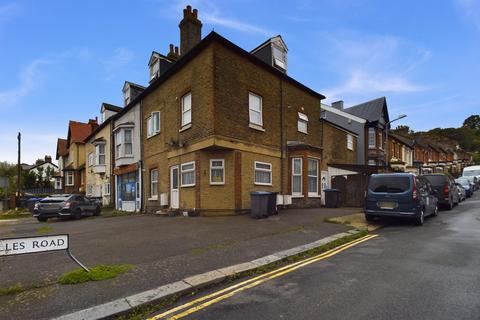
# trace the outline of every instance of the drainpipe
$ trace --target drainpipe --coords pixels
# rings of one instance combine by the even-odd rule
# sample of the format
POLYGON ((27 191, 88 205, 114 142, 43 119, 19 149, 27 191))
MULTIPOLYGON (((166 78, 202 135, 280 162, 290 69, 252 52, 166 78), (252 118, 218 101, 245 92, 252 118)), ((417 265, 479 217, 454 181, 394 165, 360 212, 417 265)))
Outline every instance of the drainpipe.
POLYGON ((285 157, 286 157, 285 153, 286 143, 285 139, 286 135, 285 120, 285 110, 283 100, 283 81, 284 80, 280 79, 280 124, 281 132, 280 136, 281 154, 281 185, 280 194, 284 194, 285 190, 284 185, 284 181, 285 157))
POLYGON ((140 106, 139 104, 140 112, 140 118, 139 129, 140 135, 139 139, 140 147, 140 159, 137 164, 138 164, 139 168, 139 189, 141 190, 137 190, 137 192, 141 192, 140 195, 141 195, 140 200, 140 211, 144 211, 145 209, 144 205, 145 203, 145 198, 143 182, 144 180, 143 174, 144 170, 143 165, 144 154, 143 141, 144 132, 143 131, 143 121, 144 117, 143 106, 143 100, 140 100, 140 106))

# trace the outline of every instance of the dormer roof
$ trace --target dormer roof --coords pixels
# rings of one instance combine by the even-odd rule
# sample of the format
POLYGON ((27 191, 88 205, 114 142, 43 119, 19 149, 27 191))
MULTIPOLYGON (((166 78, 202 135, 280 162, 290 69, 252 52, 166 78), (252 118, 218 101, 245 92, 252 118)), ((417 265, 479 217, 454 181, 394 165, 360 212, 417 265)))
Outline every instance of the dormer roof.
POLYGON ((122 109, 123 108, 107 103, 103 102, 101 106, 101 111, 102 113, 106 110, 112 111, 117 113, 121 111, 122 109))
POLYGON ((132 87, 142 91, 146 89, 146 87, 140 85, 129 81, 125 81, 124 85, 122 89, 123 93, 124 92, 126 91, 128 87, 132 87))
POLYGON ((281 47, 287 52, 288 52, 288 48, 280 34, 276 36, 271 38, 267 40, 249 52, 252 54, 253 54, 264 47, 270 44, 275 44, 281 47))
POLYGON ((159 53, 155 51, 152 51, 152 53, 148 63, 148 66, 151 66, 155 59, 163 59, 171 63, 175 62, 166 56, 159 53))

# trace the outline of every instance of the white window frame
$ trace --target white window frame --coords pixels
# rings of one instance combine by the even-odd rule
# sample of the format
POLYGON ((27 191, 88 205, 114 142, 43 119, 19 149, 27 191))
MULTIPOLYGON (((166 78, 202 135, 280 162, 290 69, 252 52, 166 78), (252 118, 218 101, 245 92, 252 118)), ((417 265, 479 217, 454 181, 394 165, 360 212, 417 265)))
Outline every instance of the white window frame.
POLYGON ((55 180, 55 189, 57 190, 62 189, 62 181, 61 177, 56 177, 55 180))
POLYGON ((383 133, 381 130, 378 135, 379 135, 379 148, 383 150, 384 149, 383 140, 383 133))
POLYGON ((318 197, 319 193, 319 163, 318 159, 310 158, 308 158, 307 161, 307 166, 308 186, 308 196, 311 197, 318 197), (317 191, 315 192, 311 192, 310 189, 310 178, 315 178, 316 180, 316 187, 317 191), (315 161, 316 163, 316 175, 311 175, 310 172, 310 161, 315 161))
POLYGON ((291 170, 292 174, 291 182, 292 184, 292 196, 300 197, 303 196, 303 158, 299 157, 294 157, 291 162, 292 168, 291 170), (294 177, 300 177, 300 191, 294 191, 294 177), (295 162, 299 160, 300 162, 300 173, 295 173, 295 162))
POLYGON ((376 132, 375 128, 371 127, 369 127, 368 130, 368 148, 371 149, 375 149, 376 147, 376 132))
POLYGON ((159 69, 159 65, 160 63, 159 59, 155 59, 153 63, 151 64, 150 73, 150 80, 152 80, 156 77, 157 77, 159 69))
POLYGON ((151 137, 160 133, 160 111, 154 111, 156 112, 152 112, 150 116, 147 120, 147 138, 151 137), (154 120, 157 119, 157 121, 154 120))
POLYGON ((274 61, 275 65, 283 69, 283 70, 287 70, 287 63, 286 52, 280 47, 276 45, 272 45, 272 57, 274 61), (280 54, 281 56, 282 57, 277 57, 276 53, 280 54))
POLYGON ((211 159, 210 162, 210 184, 213 185, 224 185, 225 183, 225 160, 223 159, 211 159), (219 182, 212 181, 212 170, 222 170, 222 180, 223 181, 219 182), (221 162, 221 166, 213 166, 213 162, 221 162))
POLYGON ((181 126, 184 127, 192 124, 192 94, 193 93, 189 92, 188 93, 182 96, 181 99, 181 126), (189 99, 189 106, 185 104, 185 102, 188 97, 189 99), (185 115, 189 114, 189 118, 188 122, 185 118, 185 115), (185 108, 188 107, 188 109, 185 108))
POLYGON ((272 164, 270 163, 255 161, 254 162, 254 184, 257 185, 272 186, 273 179, 272 168, 272 164), (268 183, 260 182, 256 181, 256 173, 257 171, 268 172, 270 176, 270 183, 268 183), (263 165, 268 165, 269 167, 269 169, 261 168, 257 168, 257 166, 258 164, 263 165))
POLYGON ((133 157, 134 151, 133 146, 134 148, 134 127, 124 127, 126 128, 121 128, 116 131, 114 136, 115 142, 115 159, 117 159, 125 157, 133 157), (131 133, 131 140, 130 142, 126 142, 125 135, 126 137, 126 131, 130 131, 131 133), (131 153, 127 155, 125 145, 127 144, 130 143, 131 145, 131 153))
POLYGON ((302 133, 307 134, 308 134, 308 117, 306 114, 298 112, 297 130, 302 133), (301 127, 303 124, 305 127, 306 128, 301 127), (304 129, 306 130, 303 130, 304 129))
POLYGON ((122 152, 123 156, 132 156, 133 154, 133 129, 131 128, 126 128, 122 129, 122 136, 123 134, 122 143, 123 147, 121 148, 123 149, 122 152), (131 145, 131 153, 126 154, 126 145, 129 144, 131 145), (127 142, 126 139, 126 132, 129 131, 130 131, 130 142, 127 142))
POLYGON ((88 155, 88 166, 90 167, 94 165, 94 153, 92 152, 91 151, 88 155))
POLYGON ((184 163, 180 165, 180 179, 181 181, 180 186, 183 187, 188 187, 195 186, 196 182, 196 168, 195 161, 191 161, 191 162, 184 163), (183 174, 186 173, 191 173, 189 172, 193 172, 193 183, 187 184, 184 183, 183 174), (188 165, 192 165, 193 163, 193 168, 191 169, 186 169, 185 171, 184 167, 188 165))
POLYGON ((354 142, 353 135, 349 134, 347 134, 347 148, 348 150, 352 150, 353 152, 354 148, 354 142))
POLYGON ((105 183, 104 186, 104 194, 105 196, 109 196, 111 192, 111 187, 110 183, 105 183))
POLYGON ((115 158, 117 159, 122 157, 122 140, 123 142, 122 133, 122 129, 120 129, 117 132, 116 131, 114 136, 115 140, 115 158))
POLYGON ((65 174, 65 186, 74 186, 74 172, 72 171, 67 171, 65 174), (71 182, 69 182, 69 178, 71 178, 71 182))
POLYGON ((258 126, 263 127, 263 100, 262 96, 259 95, 252 92, 249 92, 249 122, 250 124, 258 126), (255 98, 259 100, 259 110, 252 108, 252 106, 250 103, 251 97, 255 98), (260 117, 259 118, 259 122, 252 121, 252 113, 259 113, 260 117))
POLYGON ((158 195, 159 191, 158 186, 159 175, 158 168, 155 168, 150 170, 150 199, 158 199, 158 195), (156 180, 154 180, 153 175, 154 172, 156 172, 156 180), (156 186, 156 192, 155 194, 153 193, 154 185, 156 186))
POLYGON ((96 149, 95 156, 95 165, 99 166, 103 166, 106 165, 106 153, 105 155, 106 146, 104 143, 100 143, 95 145, 95 151, 96 149), (100 157, 103 156, 104 158, 103 163, 100 163, 100 157), (103 153, 100 153, 100 147, 103 146, 103 153))

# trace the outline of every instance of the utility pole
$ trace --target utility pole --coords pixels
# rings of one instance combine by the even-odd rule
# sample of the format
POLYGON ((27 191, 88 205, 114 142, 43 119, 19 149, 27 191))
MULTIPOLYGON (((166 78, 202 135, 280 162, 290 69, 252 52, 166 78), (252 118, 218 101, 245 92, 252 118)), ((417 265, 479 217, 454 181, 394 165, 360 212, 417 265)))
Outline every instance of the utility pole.
POLYGON ((19 132, 17 137, 18 143, 18 152, 17 171, 17 197, 21 196, 20 195, 20 180, 21 172, 21 133, 19 132))

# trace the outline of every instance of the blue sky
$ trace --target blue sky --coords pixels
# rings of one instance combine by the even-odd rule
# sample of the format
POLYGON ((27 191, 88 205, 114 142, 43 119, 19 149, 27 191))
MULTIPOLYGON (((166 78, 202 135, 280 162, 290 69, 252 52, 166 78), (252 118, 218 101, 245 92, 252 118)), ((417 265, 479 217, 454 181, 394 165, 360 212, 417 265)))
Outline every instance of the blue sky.
POLYGON ((199 9, 199 17, 203 23, 203 37, 213 30, 249 51, 271 36, 281 34, 289 48, 289 75, 328 97, 326 103, 341 99, 349 106, 381 96, 387 96, 391 118, 405 112, 407 118, 398 123, 409 125, 416 131, 439 127, 459 126, 468 115, 480 113, 479 77, 480 73, 480 1, 469 0, 413 1, 348 0, 300 1, 257 1, 251 0, 229 1, 163 1, 159 0, 115 1, 84 0, 80 1, 49 0, 45 1, 0 0, 0 160, 16 162, 16 133, 21 130, 23 137, 23 162, 31 162, 47 154, 55 155, 56 137, 66 137, 68 120, 86 121, 98 115, 101 102, 121 105, 123 84, 126 79, 144 85, 148 82, 147 64, 152 50, 167 53, 169 43, 179 44, 179 23, 184 5, 190 4, 199 9))

